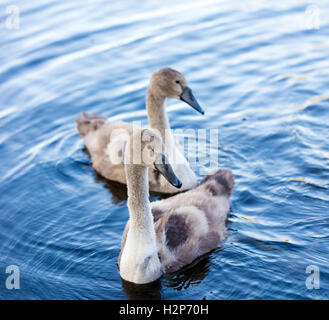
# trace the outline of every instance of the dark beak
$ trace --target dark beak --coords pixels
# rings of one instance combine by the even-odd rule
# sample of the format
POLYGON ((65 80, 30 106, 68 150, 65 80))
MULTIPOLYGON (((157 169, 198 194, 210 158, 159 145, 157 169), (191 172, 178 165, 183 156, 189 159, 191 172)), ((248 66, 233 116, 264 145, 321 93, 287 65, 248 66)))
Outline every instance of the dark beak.
POLYGON ((193 94, 191 89, 188 87, 183 87, 183 91, 181 95, 180 94, 180 99, 188 104, 193 108, 199 112, 200 112, 203 116, 205 112, 204 111, 199 104, 195 98, 193 94))
POLYGON ((163 154, 159 154, 156 158, 155 162, 154 163, 155 168, 163 175, 170 184, 177 188, 179 188, 182 186, 182 182, 177 178, 171 166, 168 161, 167 157, 163 154))

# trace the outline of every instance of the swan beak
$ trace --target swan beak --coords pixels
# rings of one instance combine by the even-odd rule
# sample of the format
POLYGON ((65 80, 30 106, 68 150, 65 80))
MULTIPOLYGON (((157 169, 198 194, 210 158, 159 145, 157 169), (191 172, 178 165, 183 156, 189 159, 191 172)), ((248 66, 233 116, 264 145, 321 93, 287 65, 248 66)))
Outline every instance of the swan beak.
POLYGON ((204 111, 199 104, 193 94, 191 89, 190 88, 186 86, 187 87, 183 87, 183 91, 181 95, 180 94, 180 99, 188 104, 193 108, 199 112, 200 112, 203 116, 205 112, 204 111))
POLYGON ((154 167, 161 173, 170 184, 179 189, 182 185, 182 183, 176 176, 166 156, 165 155, 160 153, 161 154, 158 154, 154 163, 154 167))

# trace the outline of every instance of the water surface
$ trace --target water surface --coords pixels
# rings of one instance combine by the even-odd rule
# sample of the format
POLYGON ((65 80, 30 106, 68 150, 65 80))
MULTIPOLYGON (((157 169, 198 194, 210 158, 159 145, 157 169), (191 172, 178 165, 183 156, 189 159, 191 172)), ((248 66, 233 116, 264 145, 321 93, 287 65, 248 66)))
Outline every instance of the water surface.
MULTIPOLYGON (((328 214, 329 192, 329 111, 329 5, 324 1, 193 1, 107 1, 2 1, 0 5, 0 209, 0 299, 122 299, 143 297, 169 299, 329 299, 329 221, 328 214), (113 120, 139 120, 146 125, 145 95, 149 77, 154 70, 168 65, 181 71, 187 78, 206 114, 202 117, 179 101, 169 100, 167 109, 172 127, 176 129, 203 128, 219 130, 219 167, 229 168, 234 172, 236 179, 228 225, 228 236, 221 249, 213 252, 193 266, 177 274, 165 277, 151 288, 137 289, 122 282, 116 264, 120 249, 121 234, 128 218, 125 187, 105 180, 94 172, 74 124, 74 119, 82 110, 99 113, 113 120), (5 286, 7 265, 17 265, 20 269, 20 290, 8 290, 5 286), (320 269, 320 290, 311 290, 306 287, 306 269, 310 264, 320 269), (14 4, 20 9, 20 29, 8 29, 6 25, 6 7, 14 4)), ((192 164, 200 179, 207 171, 207 163, 192 164)))

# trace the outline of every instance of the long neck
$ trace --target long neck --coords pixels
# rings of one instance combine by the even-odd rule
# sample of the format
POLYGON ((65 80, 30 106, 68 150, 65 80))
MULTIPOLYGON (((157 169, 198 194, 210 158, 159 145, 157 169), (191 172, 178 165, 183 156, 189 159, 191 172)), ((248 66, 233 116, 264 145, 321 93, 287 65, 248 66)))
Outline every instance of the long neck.
POLYGON ((127 184, 128 194, 128 205, 130 217, 130 227, 133 232, 142 232, 148 234, 152 237, 154 233, 153 218, 151 211, 150 202, 149 203, 148 169, 142 166, 131 164, 126 164, 125 167, 127 184))
POLYGON ((136 283, 146 283, 151 282, 159 278, 162 274, 160 261, 158 255, 158 250, 156 241, 156 237, 150 205, 148 187, 148 169, 141 166, 126 163, 125 168, 128 192, 128 205, 130 218, 129 223, 129 227, 119 263, 120 273, 121 277, 128 281, 136 283))
POLYGON ((159 131, 161 135, 162 140, 166 145, 168 152, 172 150, 174 143, 173 137, 171 131, 169 121, 165 109, 165 102, 166 98, 162 96, 157 95, 153 92, 152 87, 149 87, 147 91, 146 104, 148 115, 149 121, 151 128, 159 131))
POLYGON ((159 130, 163 140, 164 140, 165 136, 165 131, 170 128, 170 126, 167 115, 165 111, 165 102, 166 98, 165 97, 154 94, 151 88, 149 87, 147 91, 146 104, 148 115, 149 121, 151 128, 159 130))

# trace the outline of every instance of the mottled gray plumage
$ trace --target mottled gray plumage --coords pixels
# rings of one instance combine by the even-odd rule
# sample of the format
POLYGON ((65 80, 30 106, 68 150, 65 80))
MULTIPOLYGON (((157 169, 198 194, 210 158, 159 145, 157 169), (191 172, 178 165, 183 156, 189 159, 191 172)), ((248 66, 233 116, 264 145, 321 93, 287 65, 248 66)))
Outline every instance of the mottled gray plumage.
MULTIPOLYGON (((220 246, 226 235, 226 221, 229 210, 229 201, 234 185, 234 177, 231 171, 226 169, 221 169, 204 177, 200 182, 196 188, 163 200, 152 202, 151 205, 157 242, 158 252, 164 273, 169 272, 174 272, 191 263, 198 257, 220 246)), ((125 245, 126 236, 129 229, 129 223, 128 221, 122 239, 121 248, 123 249, 125 245)))
POLYGON ((188 225, 187 225, 185 217, 182 215, 176 214, 178 215, 172 214, 171 214, 168 219, 165 226, 165 230, 166 244, 170 250, 176 249, 177 247, 182 246, 187 239, 188 237, 188 225))

